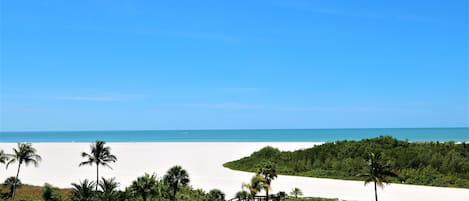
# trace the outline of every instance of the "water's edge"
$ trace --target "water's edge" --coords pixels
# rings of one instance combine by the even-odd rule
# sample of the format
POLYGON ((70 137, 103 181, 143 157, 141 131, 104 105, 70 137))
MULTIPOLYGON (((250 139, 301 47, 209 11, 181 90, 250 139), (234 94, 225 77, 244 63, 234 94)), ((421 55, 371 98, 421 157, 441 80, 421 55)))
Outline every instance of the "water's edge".
POLYGON ((366 138, 371 138, 386 135, 392 136, 400 140, 419 141, 446 141, 465 142, 469 141, 469 127, 467 128, 377 128, 355 129, 270 129, 236 130, 156 130, 134 131, 59 131, 21 132, 0 132, 0 142, 89 142, 97 140, 102 140, 110 142, 331 142, 339 140, 358 140, 366 138))

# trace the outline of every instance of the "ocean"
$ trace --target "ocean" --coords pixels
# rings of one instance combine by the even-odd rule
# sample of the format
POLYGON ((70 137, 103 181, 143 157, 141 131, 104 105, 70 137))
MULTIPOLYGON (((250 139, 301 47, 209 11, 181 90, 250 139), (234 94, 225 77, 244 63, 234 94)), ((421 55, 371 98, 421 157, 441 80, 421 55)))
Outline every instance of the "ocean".
POLYGON ((97 140, 102 140, 110 142, 330 142, 340 140, 357 140, 387 135, 403 140, 416 141, 469 141, 469 128, 376 128, 354 129, 256 129, 234 130, 155 130, 133 131, 51 131, 29 132, 0 132, 0 142, 91 142, 97 140))

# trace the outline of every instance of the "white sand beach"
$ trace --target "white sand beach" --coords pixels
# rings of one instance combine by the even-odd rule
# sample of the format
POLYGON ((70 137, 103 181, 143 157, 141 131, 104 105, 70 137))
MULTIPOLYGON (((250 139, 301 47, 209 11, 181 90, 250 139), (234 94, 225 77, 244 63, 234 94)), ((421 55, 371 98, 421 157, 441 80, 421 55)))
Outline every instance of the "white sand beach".
MULTIPOLYGON (((127 186, 136 178, 146 173, 156 173, 159 178, 173 165, 180 165, 189 172, 192 186, 196 188, 201 188, 207 191, 214 188, 222 190, 230 198, 234 196, 235 192, 240 191, 242 182, 248 182, 253 174, 249 173, 231 170, 223 167, 223 163, 241 158, 268 145, 284 150, 292 150, 310 147, 318 143, 309 143, 108 143, 112 148, 112 153, 118 157, 118 162, 112 165, 113 169, 100 168, 101 176, 108 177, 114 177, 121 183, 121 187, 127 186)), ((95 180, 95 167, 77 167, 82 160, 80 153, 84 151, 89 152, 89 143, 34 143, 33 145, 43 158, 39 167, 34 168, 34 166, 22 167, 20 178, 24 184, 42 185, 47 182, 59 187, 70 187, 70 183, 77 182, 86 178, 95 180)), ((372 185, 364 186, 363 182, 290 176, 279 176, 272 184, 272 192, 284 191, 289 192, 294 187, 299 187, 303 191, 305 196, 311 196, 335 198, 350 200, 370 201, 374 199, 372 185)), ((383 190, 379 190, 380 201, 466 201, 469 197, 469 189, 447 188, 410 185, 391 184, 386 186, 383 190)), ((12 166, 5 172, 2 164, 0 174, 0 181, 16 173, 16 166, 12 166)), ((12 143, 0 143, 0 148, 9 153, 16 144, 12 143)))

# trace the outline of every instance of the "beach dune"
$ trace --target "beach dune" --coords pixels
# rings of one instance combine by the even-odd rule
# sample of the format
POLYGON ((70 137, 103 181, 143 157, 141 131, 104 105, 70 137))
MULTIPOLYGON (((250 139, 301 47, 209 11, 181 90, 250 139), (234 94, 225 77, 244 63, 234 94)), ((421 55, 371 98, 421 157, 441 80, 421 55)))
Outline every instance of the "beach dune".
MULTIPOLYGON (((247 143, 225 142, 202 143, 198 142, 179 142, 175 143, 161 142, 150 142, 146 143, 109 143, 112 149, 112 153, 118 157, 118 161, 111 165, 113 169, 100 168, 100 175, 107 178, 114 177, 121 183, 121 188, 128 186, 135 179, 145 173, 156 173, 158 177, 162 177, 168 169, 174 165, 180 165, 189 172, 193 188, 201 188, 207 191, 214 188, 219 189, 226 193, 227 198, 232 198, 237 191, 241 190, 242 183, 249 181, 254 173, 235 171, 222 167, 223 163, 244 157, 266 146, 272 146, 284 150, 293 150, 310 147, 321 143, 306 142, 300 143, 271 143, 263 142, 247 143)), ((43 159, 39 167, 30 166, 21 168, 20 178, 24 184, 42 185, 46 182, 62 188, 69 188, 71 183, 85 179, 96 180, 96 168, 91 166, 77 167, 82 160, 80 152, 89 152, 89 143, 35 143, 34 146, 43 159)), ((305 196, 310 196, 336 198, 351 200, 372 201, 374 197, 372 185, 365 186, 363 182, 290 176, 280 175, 272 184, 272 192, 284 191, 288 193, 294 187, 301 188, 305 196)), ((466 201, 469 196, 469 189, 420 186, 412 185, 390 184, 379 190, 380 201, 441 201, 445 200, 452 201, 466 201)), ((16 174, 16 166, 11 166, 9 170, 0 170, 0 181, 16 174)), ((0 143, 0 148, 9 153, 16 143, 0 143)))

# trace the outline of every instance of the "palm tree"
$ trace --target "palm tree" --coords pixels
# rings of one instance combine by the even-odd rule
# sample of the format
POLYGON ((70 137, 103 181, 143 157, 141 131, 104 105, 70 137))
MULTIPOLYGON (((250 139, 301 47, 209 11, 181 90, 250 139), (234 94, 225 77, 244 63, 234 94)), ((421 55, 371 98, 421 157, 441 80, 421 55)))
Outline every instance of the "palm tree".
MULTIPOLYGON (((106 148, 105 143, 104 141, 96 141, 95 143, 91 144, 90 149, 91 147, 91 153, 89 154, 85 152, 82 152, 81 156, 85 158, 86 158, 86 160, 80 163, 79 166, 96 164, 96 184, 100 183, 99 182, 99 166, 101 165, 109 168, 112 169, 110 165, 108 163, 112 162, 116 162, 117 160, 116 156, 112 155, 110 151, 111 151, 111 148, 107 146, 106 148)), ((98 186, 100 185, 95 185, 95 191, 98 191, 98 186)))
POLYGON ((272 180, 276 178, 277 176, 276 170, 271 163, 266 163, 268 164, 264 164, 262 167, 258 169, 257 174, 257 175, 261 175, 264 177, 265 185, 263 185, 264 189, 266 192, 266 200, 268 201, 269 199, 269 191, 271 184, 272 180))
POLYGON ((119 183, 115 181, 115 178, 107 179, 106 180, 103 176, 99 185, 102 190, 100 197, 102 201, 112 201, 117 200, 118 193, 117 189, 119 185, 119 183))
POLYGON ((172 199, 170 200, 174 201, 176 200, 176 196, 178 189, 182 186, 186 186, 190 181, 189 176, 186 170, 185 170, 180 166, 175 166, 169 169, 164 177, 164 183, 168 185, 173 190, 172 199))
POLYGON ((250 193, 250 196, 248 196, 252 199, 264 188, 266 184, 264 176, 256 175, 252 177, 250 183, 246 183, 242 184, 242 187, 248 189, 250 193))
POLYGON ((368 157, 368 162, 369 172, 365 174, 359 175, 365 177, 365 185, 366 185, 371 182, 375 183, 374 184, 375 197, 375 201, 378 201, 377 190, 377 186, 384 187, 383 185, 384 183, 388 183, 390 182, 386 179, 389 177, 397 177, 397 175, 391 171, 391 166, 387 163, 383 163, 381 156, 381 154, 370 153, 368 157))
POLYGON ((243 201, 248 199, 249 197, 249 192, 248 192, 244 190, 237 192, 235 196, 236 199, 241 200, 243 201))
POLYGON ((158 194, 157 187, 157 182, 156 175, 154 174, 150 175, 148 174, 144 174, 146 175, 137 178, 137 180, 133 181, 130 187, 132 193, 141 197, 143 201, 147 201, 147 199, 157 195, 158 194))
POLYGON ((85 180, 79 183, 80 184, 72 183, 73 188, 71 192, 71 200, 74 201, 91 201, 95 200, 95 192, 92 190, 94 189, 96 184, 93 182, 86 179, 85 180))
MULTIPOLYGON (((24 162, 25 165, 33 164, 36 168, 41 160, 41 157, 36 153, 36 149, 32 147, 32 144, 28 143, 18 143, 18 147, 17 148, 13 148, 14 154, 7 155, 10 157, 10 158, 6 165, 6 169, 7 168, 12 164, 16 162, 18 162, 18 166, 17 170, 16 179, 17 181, 19 178, 19 174, 21 167, 21 166, 24 162)), ((12 201, 14 200, 16 188, 16 183, 14 183, 13 188, 12 197, 12 201)))
POLYGON ((225 194, 221 191, 218 189, 214 189, 208 192, 207 197, 206 201, 225 201, 225 194))
POLYGON ((9 159, 9 155, 7 154, 2 150, 0 150, 0 162, 1 164, 5 164, 9 159))
POLYGON ((301 190, 302 189, 300 189, 296 187, 295 188, 294 187, 290 193, 290 195, 295 196, 295 198, 298 198, 298 196, 302 196, 303 194, 301 190))

